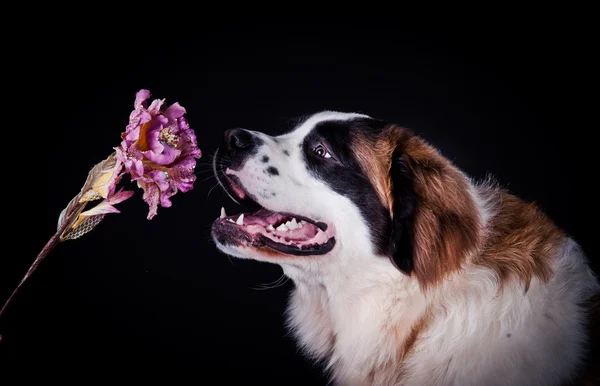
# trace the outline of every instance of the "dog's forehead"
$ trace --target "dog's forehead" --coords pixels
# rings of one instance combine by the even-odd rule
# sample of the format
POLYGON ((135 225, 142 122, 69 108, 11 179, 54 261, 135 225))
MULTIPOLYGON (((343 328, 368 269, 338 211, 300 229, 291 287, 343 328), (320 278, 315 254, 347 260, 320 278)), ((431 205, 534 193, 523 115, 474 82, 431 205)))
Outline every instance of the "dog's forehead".
POLYGON ((369 116, 360 113, 329 111, 323 111, 318 113, 311 115, 290 132, 279 137, 283 139, 301 139, 308 135, 319 123, 330 121, 346 121, 358 118, 370 118, 369 116))

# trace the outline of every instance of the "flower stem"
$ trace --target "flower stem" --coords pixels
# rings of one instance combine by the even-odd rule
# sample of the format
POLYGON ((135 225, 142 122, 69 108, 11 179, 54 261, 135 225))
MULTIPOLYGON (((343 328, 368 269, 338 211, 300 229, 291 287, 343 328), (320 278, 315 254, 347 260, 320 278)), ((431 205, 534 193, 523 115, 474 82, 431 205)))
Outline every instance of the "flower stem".
POLYGON ((61 236, 69 224, 69 222, 65 222, 49 240, 40 252, 21 281, 4 304, 0 312, 0 319, 10 303, 17 294, 25 282, 33 273, 48 254, 62 241, 61 236))

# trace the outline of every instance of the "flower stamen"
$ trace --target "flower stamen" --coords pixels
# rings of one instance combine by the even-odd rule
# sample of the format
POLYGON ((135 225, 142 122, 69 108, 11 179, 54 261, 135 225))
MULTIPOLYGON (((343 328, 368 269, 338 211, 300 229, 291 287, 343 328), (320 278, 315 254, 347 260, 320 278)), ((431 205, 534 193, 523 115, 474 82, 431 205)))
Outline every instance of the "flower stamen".
POLYGON ((162 129, 159 133, 159 140, 166 143, 169 146, 173 148, 177 147, 177 146, 179 142, 179 138, 177 134, 173 133, 173 128, 171 127, 167 127, 162 129))

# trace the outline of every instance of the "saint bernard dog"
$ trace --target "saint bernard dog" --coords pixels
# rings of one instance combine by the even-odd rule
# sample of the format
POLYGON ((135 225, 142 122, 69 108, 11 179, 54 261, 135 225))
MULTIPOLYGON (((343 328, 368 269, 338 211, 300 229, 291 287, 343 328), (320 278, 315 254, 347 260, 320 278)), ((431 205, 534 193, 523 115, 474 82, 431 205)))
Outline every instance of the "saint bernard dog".
POLYGON ((308 117, 287 133, 275 137, 247 129, 231 129, 225 132, 223 145, 214 153, 213 166, 218 181, 233 201, 254 206, 250 212, 228 216, 222 208, 221 215, 212 225, 211 235, 218 249, 226 255, 278 264, 294 284, 286 314, 287 325, 305 354, 321 366, 334 385, 475 385, 480 386, 503 385, 521 386, 569 384, 587 360, 591 307, 585 306, 599 291, 599 283, 579 245, 532 203, 525 202, 489 180, 475 182, 426 141, 404 127, 359 114, 324 111, 308 117))

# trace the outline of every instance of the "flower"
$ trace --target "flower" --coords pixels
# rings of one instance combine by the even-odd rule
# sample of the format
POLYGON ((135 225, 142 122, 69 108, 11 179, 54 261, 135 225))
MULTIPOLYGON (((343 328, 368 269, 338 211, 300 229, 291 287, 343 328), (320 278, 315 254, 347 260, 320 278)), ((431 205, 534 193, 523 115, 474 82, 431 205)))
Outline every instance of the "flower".
POLYGON ((186 110, 177 102, 164 109, 165 99, 155 99, 148 107, 147 100, 151 97, 148 90, 143 89, 137 92, 133 110, 130 116, 129 123, 121 136, 122 140, 121 145, 115 148, 118 160, 123 164, 125 173, 130 173, 132 181, 136 181, 138 186, 144 191, 143 198, 149 206, 148 219, 152 219, 157 213, 158 205, 169 208, 172 204, 170 198, 179 191, 184 192, 191 190, 196 177, 194 173, 197 159, 201 157, 201 151, 198 147, 196 137, 184 116, 186 110))
POLYGON ((130 174, 132 181, 137 181, 138 186, 144 190, 143 198, 149 205, 150 209, 147 218, 152 219, 157 213, 158 204, 164 207, 171 207, 170 198, 179 191, 185 192, 192 189, 195 178, 196 159, 201 157, 201 152, 197 145, 195 134, 184 117, 186 110, 176 103, 163 110, 164 99, 153 101, 148 108, 146 101, 150 96, 150 91, 142 89, 136 95, 133 111, 125 131, 121 135, 121 143, 109 157, 95 165, 90 171, 84 184, 80 191, 60 213, 56 232, 48 241, 36 258, 25 275, 0 310, 0 317, 26 281, 50 252, 62 241, 78 238, 95 228, 109 213, 121 213, 114 205, 123 202, 132 196, 135 192, 121 189, 115 192, 124 174, 130 174), (103 200, 90 209, 86 209, 92 202, 103 200))

